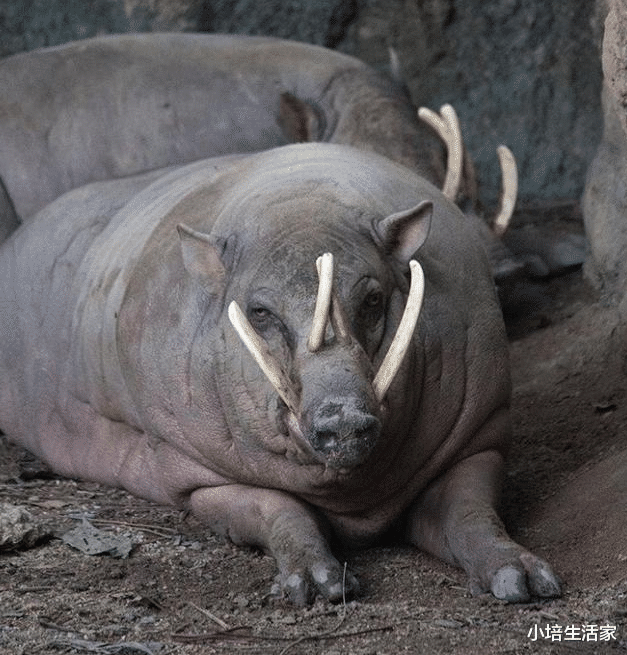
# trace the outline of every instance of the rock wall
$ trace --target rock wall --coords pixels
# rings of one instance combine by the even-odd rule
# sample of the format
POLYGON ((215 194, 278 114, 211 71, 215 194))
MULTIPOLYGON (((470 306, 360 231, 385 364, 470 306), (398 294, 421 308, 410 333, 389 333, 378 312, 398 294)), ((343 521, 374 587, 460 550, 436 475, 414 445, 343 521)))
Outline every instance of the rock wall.
POLYGON ((8 2, 0 2, 0 56, 41 47, 57 45, 68 41, 111 33, 125 32, 194 30, 201 28, 205 12, 203 0, 89 0, 12 0, 8 2))
POLYGON ((601 137, 600 102, 601 73, 599 47, 604 9, 589 0, 566 0, 558 4, 533 0, 287 0, 141 0, 17 0, 0 4, 0 55, 105 33, 136 31, 193 30, 264 34, 289 37, 337 48, 353 54, 378 67, 387 67, 389 45, 397 50, 404 75, 416 103, 436 107, 450 101, 460 114, 467 146, 477 164, 484 204, 495 204, 500 181, 494 147, 504 141, 514 150, 520 166, 520 197, 524 204, 581 196, 585 173, 601 137))
POLYGON ((300 40, 334 48, 344 36, 348 24, 356 18, 358 7, 357 0, 265 0, 261 3, 257 0, 92 0, 88 3, 83 0, 14 0, 0 4, 0 56, 108 33, 155 31, 201 31, 269 35, 300 40))
POLYGON ((438 108, 444 101, 453 104, 459 113, 466 144, 476 162, 486 201, 494 203, 498 191, 499 175, 495 149, 501 141, 512 149, 519 163, 521 202, 528 203, 550 199, 580 197, 585 174, 601 136, 600 105, 601 68, 599 47, 605 9, 587 0, 567 0, 558 4, 532 0, 375 0, 362 10, 350 29, 344 47, 369 62, 381 65, 388 59, 387 45, 397 49, 412 95, 419 102, 438 108))
POLYGON ((602 57, 604 77, 603 92, 604 126, 603 138, 589 171, 583 203, 584 219, 590 247, 590 255, 586 263, 586 274, 610 301, 620 302, 623 321, 627 321, 627 86, 627 0, 610 0, 605 32, 602 57))

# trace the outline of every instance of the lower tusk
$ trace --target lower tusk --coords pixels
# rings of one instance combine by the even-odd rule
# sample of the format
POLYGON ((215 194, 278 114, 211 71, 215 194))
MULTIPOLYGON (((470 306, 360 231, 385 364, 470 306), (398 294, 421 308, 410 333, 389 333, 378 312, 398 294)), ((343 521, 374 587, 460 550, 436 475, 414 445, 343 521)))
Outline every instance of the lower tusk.
POLYGON ((373 389, 378 402, 382 402, 400 366, 409 346, 419 316, 424 294, 424 274, 420 265, 416 260, 409 261, 411 273, 411 285, 405 309, 395 336, 373 382, 373 389))
POLYGON ((513 154, 506 146, 502 145, 497 148, 503 179, 501 198, 499 211, 493 223, 493 232, 499 237, 503 236, 507 229, 515 207, 518 189, 518 178, 516 162, 513 154))
POLYGON ((274 388, 285 403, 292 414, 297 415, 298 399, 286 375, 269 351, 265 342, 255 331, 236 302, 232 301, 228 308, 228 315, 231 322, 238 335, 274 388))
POLYGON ((329 312, 331 304, 331 299, 333 275, 333 255, 330 253, 326 253, 317 259, 316 264, 318 270, 319 280, 319 285, 310 335, 308 341, 308 349, 312 352, 317 352, 323 343, 329 316, 329 312))
POLYGON ((435 130, 447 147, 447 170, 442 192, 450 200, 455 201, 460 186, 463 163, 463 141, 458 117, 453 107, 446 103, 440 110, 440 115, 422 106, 418 111, 418 117, 435 130))

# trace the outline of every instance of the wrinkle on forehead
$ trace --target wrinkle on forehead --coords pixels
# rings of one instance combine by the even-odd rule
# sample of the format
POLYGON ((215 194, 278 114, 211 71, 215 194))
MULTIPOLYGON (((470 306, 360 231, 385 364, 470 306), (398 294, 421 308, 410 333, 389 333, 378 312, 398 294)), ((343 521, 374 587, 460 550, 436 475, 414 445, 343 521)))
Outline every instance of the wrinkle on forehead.
POLYGON ((233 187, 224 197, 215 226, 219 232, 235 229, 259 236, 273 233, 275 229, 290 225, 297 228, 300 223, 312 222, 316 227, 322 224, 343 224, 355 227, 365 223, 363 216, 367 213, 371 219, 374 215, 387 213, 372 194, 349 184, 342 184, 332 179, 318 178, 303 180, 272 180, 263 185, 246 184, 233 187))
POLYGON ((334 258, 334 284, 337 291, 341 292, 346 286, 350 287, 365 276, 378 277, 386 277, 383 261, 373 241, 368 236, 355 232, 349 233, 336 227, 325 227, 313 236, 310 227, 277 231, 270 240, 264 243, 263 252, 261 248, 249 251, 257 279, 266 280, 272 279, 285 285, 291 293, 317 295, 319 281, 316 265, 317 258, 326 252, 332 253, 334 258))
POLYGON ((295 299, 302 299, 313 306, 318 289, 317 258, 327 251, 334 255, 334 285, 340 297, 349 293, 353 285, 366 276, 376 277, 385 284, 389 274, 384 257, 375 243, 371 230, 372 220, 384 214, 377 205, 362 197, 360 190, 344 188, 333 182, 316 179, 279 188, 275 186, 239 196, 232 196, 221 212, 217 232, 227 235, 236 231, 239 244, 239 254, 236 269, 237 286, 250 292, 263 287, 274 289, 295 299))
POLYGON ((360 248, 375 244, 371 234, 371 221, 382 214, 375 208, 357 198, 352 200, 338 195, 339 189, 322 188, 313 183, 304 188, 293 189, 279 195, 258 203, 243 203, 234 209, 238 215, 232 219, 249 221, 257 224, 256 237, 250 245, 254 247, 260 247, 272 254, 278 253, 283 245, 289 246, 291 252, 301 257, 307 253, 313 253, 314 258, 331 250, 343 251, 348 242, 359 243, 360 248))

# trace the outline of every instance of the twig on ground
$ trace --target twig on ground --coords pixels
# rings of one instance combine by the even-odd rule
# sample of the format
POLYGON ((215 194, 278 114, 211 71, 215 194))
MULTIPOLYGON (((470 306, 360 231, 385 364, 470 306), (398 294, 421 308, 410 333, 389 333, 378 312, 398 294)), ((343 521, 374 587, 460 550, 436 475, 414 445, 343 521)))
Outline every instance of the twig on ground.
POLYGON ((228 631, 232 629, 228 624, 223 621, 218 617, 208 610, 204 609, 192 602, 188 602, 189 605, 204 615, 224 630, 228 631))

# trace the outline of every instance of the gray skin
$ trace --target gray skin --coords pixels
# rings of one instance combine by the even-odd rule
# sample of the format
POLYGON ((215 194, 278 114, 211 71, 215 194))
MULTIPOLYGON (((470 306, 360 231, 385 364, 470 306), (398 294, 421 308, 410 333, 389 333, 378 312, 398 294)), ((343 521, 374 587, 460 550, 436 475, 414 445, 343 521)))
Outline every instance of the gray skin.
POLYGON ((10 198, 1 180, 0 181, 0 244, 18 227, 20 223, 10 198))
MULTIPOLYGON (((560 584, 547 563, 510 540, 494 510, 510 432, 510 383, 506 337, 486 258, 464 216, 436 188, 407 169, 377 155, 338 145, 303 143, 248 156, 201 161, 164 174, 154 172, 132 179, 95 183, 64 195, 18 229, 0 249, 0 429, 64 474, 120 486, 139 496, 190 510, 211 529, 241 543, 260 546, 276 558, 278 590, 299 605, 319 594, 334 601, 342 599, 343 567, 330 549, 331 540, 348 547, 368 546, 392 528, 402 528, 408 541, 466 570, 473 593, 488 591, 510 602, 560 594, 560 584), (408 260, 415 255, 427 278, 423 309, 406 357, 382 404, 377 403, 371 383, 397 328, 408 290, 408 260), (225 314, 231 300, 237 301, 274 357, 282 363, 298 397, 297 424, 287 422, 288 410, 241 342, 225 314), (330 251, 335 257, 334 288, 351 330, 351 343, 339 342, 329 324, 323 346, 313 354, 307 348, 317 290, 316 257, 330 251)), ((349 598, 358 592, 358 581, 349 573, 345 591, 349 598)))
POLYGON ((123 177, 162 167, 225 154, 256 151, 304 140, 341 143, 381 153, 410 167, 437 184, 442 178, 435 159, 439 150, 431 131, 421 124, 403 86, 352 57, 313 45, 271 38, 225 35, 160 33, 105 36, 15 55, 0 61, 0 176, 22 221, 65 192, 93 181, 123 177))

